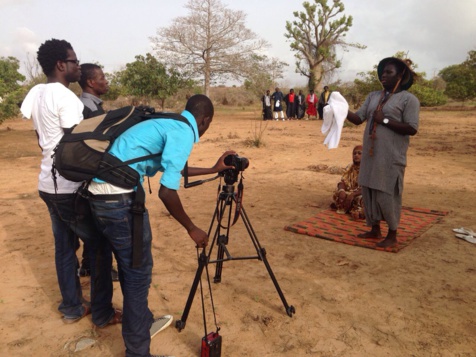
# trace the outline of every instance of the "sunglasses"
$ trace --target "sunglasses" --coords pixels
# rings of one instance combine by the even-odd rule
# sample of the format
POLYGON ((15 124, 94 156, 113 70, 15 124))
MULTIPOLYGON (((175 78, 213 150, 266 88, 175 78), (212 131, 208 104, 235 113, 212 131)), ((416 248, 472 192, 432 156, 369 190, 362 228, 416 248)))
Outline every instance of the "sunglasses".
POLYGON ((67 62, 74 63, 79 66, 80 62, 80 61, 76 59, 77 60, 69 59, 65 59, 67 60, 63 60, 63 62, 67 62))

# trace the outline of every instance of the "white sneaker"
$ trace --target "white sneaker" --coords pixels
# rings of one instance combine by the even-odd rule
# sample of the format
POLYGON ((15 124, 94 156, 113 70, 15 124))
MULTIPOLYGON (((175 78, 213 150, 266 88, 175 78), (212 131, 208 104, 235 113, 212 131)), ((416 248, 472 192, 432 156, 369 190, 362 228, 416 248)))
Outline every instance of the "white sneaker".
POLYGON ((150 333, 151 337, 152 338, 171 324, 173 320, 173 316, 171 315, 165 315, 155 319, 150 329, 150 333))

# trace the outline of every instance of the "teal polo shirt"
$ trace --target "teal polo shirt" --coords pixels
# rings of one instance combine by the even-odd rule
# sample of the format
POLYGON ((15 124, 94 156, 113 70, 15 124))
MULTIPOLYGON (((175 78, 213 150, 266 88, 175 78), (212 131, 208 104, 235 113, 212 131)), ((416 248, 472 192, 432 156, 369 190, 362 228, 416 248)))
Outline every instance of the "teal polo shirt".
MULTIPOLYGON (((123 161, 130 160, 139 157, 159 153, 160 155, 151 159, 128 165, 140 174, 142 183, 144 176, 153 177, 159 171, 163 173, 160 179, 160 184, 170 189, 179 190, 182 175, 181 173, 187 161, 193 147, 194 143, 199 142, 198 128, 194 116, 189 112, 185 110, 180 114, 188 120, 192 127, 182 122, 172 119, 150 119, 135 125, 126 131, 116 139, 109 151, 109 153, 123 161)), ((93 179, 98 182, 102 182, 101 180, 93 179)))

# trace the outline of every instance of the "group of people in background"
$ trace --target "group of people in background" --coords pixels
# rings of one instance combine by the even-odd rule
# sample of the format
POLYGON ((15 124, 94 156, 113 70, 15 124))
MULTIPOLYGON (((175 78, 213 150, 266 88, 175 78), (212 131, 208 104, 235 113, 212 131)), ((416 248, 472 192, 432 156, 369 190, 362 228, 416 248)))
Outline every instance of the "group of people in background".
POLYGON ((262 105, 263 120, 299 120, 303 119, 307 120, 312 119, 323 119, 323 108, 328 105, 328 103, 331 93, 328 86, 325 86, 323 91, 319 97, 315 94, 312 88, 305 97, 302 90, 301 90, 296 94, 292 87, 286 95, 284 95, 277 86, 274 93, 270 95, 270 89, 261 97, 262 105))

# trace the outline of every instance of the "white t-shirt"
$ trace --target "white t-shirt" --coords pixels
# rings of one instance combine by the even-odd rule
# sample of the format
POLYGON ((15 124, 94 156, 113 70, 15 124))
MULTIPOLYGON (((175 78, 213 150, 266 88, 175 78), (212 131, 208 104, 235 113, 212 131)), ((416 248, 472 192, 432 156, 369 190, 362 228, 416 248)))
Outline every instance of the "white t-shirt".
MULTIPOLYGON (((39 143, 42 148, 43 157, 41 163, 41 169, 39 177, 38 189, 43 192, 50 193, 55 193, 54 184, 51 171, 53 161, 51 157, 54 149, 60 140, 64 133, 63 128, 69 128, 77 124, 83 120, 82 113, 84 106, 77 96, 70 90, 61 83, 38 84, 30 90, 22 104, 21 111, 24 117, 28 119, 33 119, 34 127, 39 137, 39 143)), ((79 187, 80 183, 69 181, 57 174, 57 193, 61 194, 74 192, 79 187)))

